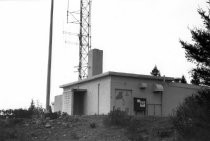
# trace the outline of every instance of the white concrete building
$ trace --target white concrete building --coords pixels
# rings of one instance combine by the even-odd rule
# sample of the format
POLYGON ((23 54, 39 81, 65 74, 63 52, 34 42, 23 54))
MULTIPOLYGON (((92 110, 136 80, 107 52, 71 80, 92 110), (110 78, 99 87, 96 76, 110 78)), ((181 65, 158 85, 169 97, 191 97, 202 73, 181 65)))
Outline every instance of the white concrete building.
POLYGON ((62 111, 63 105, 63 95, 57 95, 56 97, 55 95, 53 106, 53 112, 55 112, 62 111))
POLYGON ((176 83, 174 78, 168 77, 158 77, 146 75, 132 74, 128 73, 110 72, 102 73, 102 51, 98 50, 92 50, 89 56, 89 77, 86 79, 67 84, 62 85, 61 88, 63 88, 63 96, 55 101, 54 105, 60 105, 54 108, 63 112, 66 112, 71 115, 79 115, 83 114, 87 115, 102 114, 108 114, 111 110, 118 109, 126 111, 129 115, 144 115, 165 116, 169 115, 179 104, 183 102, 184 98, 191 95, 196 92, 200 87, 188 84, 176 83), (95 57, 93 60, 93 55, 95 57), (59 104, 62 103, 62 106, 59 104))

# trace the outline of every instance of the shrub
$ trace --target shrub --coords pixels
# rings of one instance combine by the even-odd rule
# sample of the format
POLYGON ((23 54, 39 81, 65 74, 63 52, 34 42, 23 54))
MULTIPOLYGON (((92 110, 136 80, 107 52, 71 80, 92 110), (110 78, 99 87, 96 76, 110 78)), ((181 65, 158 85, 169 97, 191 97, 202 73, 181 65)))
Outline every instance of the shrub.
POLYGON ((0 118, 4 119, 7 118, 13 119, 14 118, 38 118, 42 116, 43 114, 44 116, 43 108, 39 107, 35 107, 33 110, 29 109, 28 110, 20 108, 21 109, 15 109, 1 110, 1 113, 0 118))
POLYGON ((70 115, 67 114, 69 113, 63 112, 62 111, 60 118, 66 121, 69 121, 67 120, 72 119, 70 115))
POLYGON ((197 95, 194 95, 189 97, 184 100, 183 104, 178 107, 175 114, 172 118, 173 123, 175 128, 177 131, 181 136, 181 137, 185 138, 189 140, 194 139, 199 139, 200 141, 205 140, 210 140, 210 136, 209 132, 210 128, 210 102, 210 90, 201 90, 203 91, 199 91, 197 95))
POLYGON ((31 118, 31 117, 33 113, 30 112, 30 111, 22 109, 17 109, 13 110, 12 114, 13 118, 31 118))
POLYGON ((4 128, 0 126, 0 141, 14 140, 19 141, 27 141, 29 140, 29 136, 27 134, 20 130, 18 130, 15 128, 5 128, 4 126, 4 128))
POLYGON ((38 101, 37 102, 36 106, 34 103, 34 100, 32 99, 30 106, 27 111, 31 114, 31 117, 29 118, 43 118, 44 116, 44 110, 41 105, 40 105, 38 101))
POLYGON ((2 110, 1 117, 2 119, 9 118, 31 118, 32 114, 30 111, 23 109, 19 108, 21 109, 16 109, 12 110, 14 109, 2 110))
POLYGON ((154 135, 155 135, 161 138, 167 138, 171 137, 174 133, 174 130, 172 128, 168 128, 164 127, 165 128, 154 128, 154 135))
POLYGON ((114 110, 110 112, 106 118, 105 116, 105 119, 103 121, 104 125, 109 126, 114 126, 112 125, 117 126, 124 126, 128 125, 128 124, 130 120, 130 116, 124 111, 116 110, 114 110))
POLYGON ((52 113, 45 113, 45 118, 49 117, 51 119, 57 119, 61 116, 61 112, 56 112, 52 113))
POLYGON ((139 119, 134 119, 134 117, 131 121, 130 119, 130 122, 127 128, 127 134, 128 138, 132 141, 142 141, 144 140, 141 134, 143 133, 141 132, 148 132, 144 129, 142 129, 142 123, 145 122, 139 119))
POLYGON ((91 124, 90 122, 90 127, 92 128, 96 128, 96 123, 92 122, 91 124))
POLYGON ((76 132, 72 132, 71 135, 72 139, 76 140, 80 140, 78 139, 80 138, 76 132))

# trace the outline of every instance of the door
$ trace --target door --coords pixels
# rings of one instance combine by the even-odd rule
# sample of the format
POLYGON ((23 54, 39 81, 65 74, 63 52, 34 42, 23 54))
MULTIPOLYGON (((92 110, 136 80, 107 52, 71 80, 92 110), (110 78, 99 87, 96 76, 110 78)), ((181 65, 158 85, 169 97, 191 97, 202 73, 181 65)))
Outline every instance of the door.
POLYGON ((73 108, 73 115, 84 115, 84 98, 85 92, 74 92, 74 96, 73 99, 74 97, 73 108))

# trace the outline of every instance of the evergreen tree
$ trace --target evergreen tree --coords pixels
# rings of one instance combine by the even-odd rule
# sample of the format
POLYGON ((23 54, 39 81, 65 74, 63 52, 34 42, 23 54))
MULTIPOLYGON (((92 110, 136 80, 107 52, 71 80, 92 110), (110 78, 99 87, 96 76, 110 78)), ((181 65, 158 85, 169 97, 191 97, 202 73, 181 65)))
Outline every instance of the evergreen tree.
POLYGON ((193 77, 191 81, 191 83, 195 85, 199 85, 200 83, 200 78, 199 80, 198 76, 196 72, 193 72, 192 78, 193 77))
POLYGON ((187 82, 184 76, 185 75, 182 75, 181 82, 181 83, 185 83, 186 85, 187 82))
POLYGON ((29 111, 33 113, 34 113, 36 108, 34 103, 33 98, 30 105, 30 106, 28 110, 29 111))
POLYGON ((150 74, 153 76, 161 76, 159 69, 158 71, 156 64, 155 66, 150 74))
MULTIPOLYGON (((185 42, 181 40, 180 42, 182 46, 185 50, 186 58, 189 59, 187 60, 196 64, 196 68, 195 68, 191 71, 192 79, 192 83, 195 84, 202 84, 210 86, 210 8, 209 6, 209 10, 207 12, 201 9, 198 9, 198 12, 202 19, 203 19, 203 23, 204 27, 202 28, 196 28, 189 30, 191 31, 192 39, 192 43, 185 42)), ((207 2, 210 6, 210 0, 207 2)))

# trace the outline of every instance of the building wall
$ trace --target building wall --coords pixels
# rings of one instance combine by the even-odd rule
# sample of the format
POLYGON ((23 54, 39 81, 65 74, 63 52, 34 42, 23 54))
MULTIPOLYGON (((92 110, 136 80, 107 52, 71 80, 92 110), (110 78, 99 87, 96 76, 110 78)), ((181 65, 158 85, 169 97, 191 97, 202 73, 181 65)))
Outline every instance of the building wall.
POLYGON ((187 84, 175 83, 170 83, 164 86, 165 90, 163 94, 163 110, 164 116, 168 116, 168 115, 172 114, 172 113, 177 107, 179 105, 185 100, 183 99, 194 94, 198 91, 200 87, 192 85, 187 84))
POLYGON ((63 101, 63 95, 57 95, 56 97, 55 95, 54 104, 54 112, 62 111, 63 101))
POLYGON ((166 116, 170 115, 177 106, 183 102, 184 98, 191 95, 197 91, 199 87, 187 84, 176 83, 170 82, 165 82, 161 80, 142 78, 126 77, 116 76, 108 76, 95 79, 90 81, 84 82, 81 84, 74 84, 73 86, 65 87, 63 95, 63 107, 62 111, 67 113, 72 114, 72 102, 73 104, 72 98, 73 94, 72 89, 86 89, 87 91, 84 97, 84 115, 104 114, 108 114, 111 110, 116 109, 124 110, 128 112, 128 114, 133 115, 139 115, 166 116), (134 98, 146 98, 146 112, 134 112, 134 98), (164 89, 163 92, 158 93, 154 93, 155 84, 159 84, 163 86, 164 89), (146 84, 146 88, 141 88, 142 83, 146 84))
MULTIPOLYGON (((64 88, 64 96, 65 94, 69 95, 67 94, 73 95, 68 91, 71 91, 71 89, 86 89, 87 91, 87 92, 84 97, 84 111, 85 115, 103 114, 107 114, 110 110, 110 81, 111 81, 110 77, 105 77, 86 82, 72 86, 64 88)), ((68 104, 67 102, 68 96, 64 97, 64 101, 66 101, 66 103, 63 103, 67 105, 63 107, 67 107, 71 109, 72 109, 71 104, 72 104, 71 100, 68 100, 68 104)), ((68 113, 70 114, 71 112, 69 111, 68 113)), ((72 99, 71 97, 70 99, 72 99)))
POLYGON ((64 90, 63 97, 63 101, 62 112, 65 112, 69 114, 70 116, 72 112, 72 91, 70 90, 66 90, 65 92, 64 90))
MULTIPOLYGON (((154 80, 141 79, 126 77, 120 77, 112 76, 111 85, 111 105, 112 109, 113 109, 117 101, 116 100, 116 90, 121 89, 121 90, 130 91, 128 90, 132 91, 131 96, 129 101, 132 102, 128 105, 130 105, 129 110, 130 108, 130 113, 128 113, 132 115, 136 114, 134 111, 134 100, 133 102, 134 97, 139 98, 146 98, 147 105, 149 105, 149 107, 148 107, 150 111, 145 111, 150 115, 154 113, 153 110, 151 113, 151 109, 152 111, 155 105, 156 110, 160 109, 161 100, 161 96, 153 93, 153 85, 157 83, 160 84, 164 83, 162 81, 154 80), (147 84, 147 88, 143 89, 140 89, 140 87, 141 83, 145 83, 147 84), (152 109, 151 107, 152 105, 152 109)), ((156 111, 156 115, 160 115, 160 111, 158 114, 156 111)), ((144 114, 142 113, 137 113, 140 114, 144 114)), ((123 108, 122 106, 121 108, 123 108)))
POLYGON ((171 110, 178 106, 182 101, 183 103, 184 98, 193 94, 199 87, 192 86, 192 85, 169 82, 164 82, 160 80, 154 80, 142 79, 127 77, 122 77, 112 76, 111 83, 111 109, 116 109, 117 105, 119 108, 118 95, 117 91, 122 89, 122 93, 126 93, 126 91, 131 91, 131 93, 129 99, 131 99, 126 101, 132 103, 128 104, 123 104, 123 99, 122 102, 121 109, 125 110, 125 106, 130 109, 129 114, 133 115, 138 114, 145 114, 140 112, 137 112, 139 113, 134 112, 134 97, 139 98, 146 98, 146 105, 147 103, 146 111, 145 115, 149 115, 162 116, 160 115, 166 116, 173 112, 171 110), (161 84, 164 88, 164 89, 163 93, 154 93, 154 85, 157 84, 161 84), (147 85, 146 89, 141 89, 140 87, 142 83, 146 83, 147 85))

